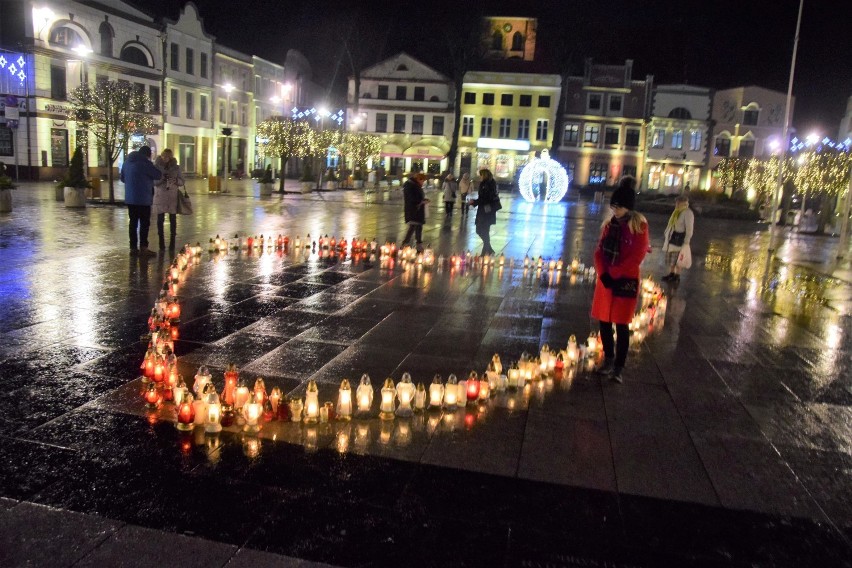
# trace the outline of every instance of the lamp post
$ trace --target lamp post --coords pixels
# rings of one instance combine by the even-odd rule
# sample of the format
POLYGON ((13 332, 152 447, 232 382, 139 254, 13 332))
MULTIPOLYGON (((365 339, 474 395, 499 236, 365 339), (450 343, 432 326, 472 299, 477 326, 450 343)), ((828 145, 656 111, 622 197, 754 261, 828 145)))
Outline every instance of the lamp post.
MULTIPOLYGON (((93 53, 92 49, 82 44, 80 44, 71 49, 80 56, 80 86, 88 84, 86 69, 86 62, 89 55, 93 53)), ((77 140, 77 145, 81 147, 83 152, 84 168, 86 178, 89 178, 88 139, 87 130, 82 130, 81 140, 77 140)))
POLYGON ((234 89, 233 84, 227 83, 222 87, 226 94, 226 106, 224 115, 224 121, 226 125, 221 131, 224 137, 223 150, 224 154, 223 159, 222 193, 228 193, 227 185, 227 181, 230 170, 230 137, 233 132, 230 126, 231 99, 231 94, 234 89))
POLYGON ((779 169, 777 182, 773 196, 770 220, 770 234, 768 251, 774 251, 775 223, 783 181, 783 165, 786 154, 790 144, 789 135, 790 116, 792 109, 791 101, 796 59, 802 16, 804 0, 800 0, 799 4, 797 21, 795 31, 793 47, 786 100, 785 105, 785 116, 781 141, 782 147, 782 151, 779 158, 779 169))

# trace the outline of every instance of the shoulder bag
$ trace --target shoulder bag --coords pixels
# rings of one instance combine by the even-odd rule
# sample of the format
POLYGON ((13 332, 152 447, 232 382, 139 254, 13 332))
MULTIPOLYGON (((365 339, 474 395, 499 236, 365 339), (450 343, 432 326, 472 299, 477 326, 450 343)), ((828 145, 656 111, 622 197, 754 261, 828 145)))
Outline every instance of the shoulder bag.
POLYGON ((193 206, 191 200, 189 196, 184 189, 183 191, 178 189, 177 198, 178 196, 177 205, 177 214, 182 215, 193 215, 193 206))

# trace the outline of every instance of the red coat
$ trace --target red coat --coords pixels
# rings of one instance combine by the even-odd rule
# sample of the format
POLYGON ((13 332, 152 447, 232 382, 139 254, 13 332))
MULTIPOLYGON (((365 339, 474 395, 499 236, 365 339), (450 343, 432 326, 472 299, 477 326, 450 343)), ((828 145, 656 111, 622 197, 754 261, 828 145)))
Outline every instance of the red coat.
MULTIPOLYGON (((614 279, 625 277, 634 278, 640 278, 640 265, 648 251, 649 243, 649 233, 647 225, 643 223, 641 233, 633 235, 626 223, 621 232, 621 243, 618 264, 610 265, 601 248, 601 242, 609 230, 609 224, 604 228, 594 255, 595 268, 598 275, 608 272, 614 279)), ((611 291, 604 286, 598 277, 596 284, 591 312, 591 316, 600 321, 612 322, 618 324, 628 324, 632 321, 636 308, 638 298, 629 298, 613 297, 611 291)))

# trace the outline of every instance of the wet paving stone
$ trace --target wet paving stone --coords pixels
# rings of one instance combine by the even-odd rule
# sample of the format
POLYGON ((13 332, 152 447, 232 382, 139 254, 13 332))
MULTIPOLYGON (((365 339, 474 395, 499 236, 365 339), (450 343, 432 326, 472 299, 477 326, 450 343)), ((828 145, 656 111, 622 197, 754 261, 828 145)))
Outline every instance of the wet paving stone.
POLYGON ((308 341, 293 339, 246 367, 247 372, 265 376, 270 376, 300 379, 306 379, 345 350, 346 346, 337 344, 308 341))

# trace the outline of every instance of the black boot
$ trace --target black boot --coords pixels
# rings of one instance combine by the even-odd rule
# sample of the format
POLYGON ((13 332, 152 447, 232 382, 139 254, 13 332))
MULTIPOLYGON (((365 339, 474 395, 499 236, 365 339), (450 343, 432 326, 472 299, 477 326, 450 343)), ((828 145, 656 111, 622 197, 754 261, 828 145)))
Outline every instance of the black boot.
POLYGON ((174 249, 175 251, 176 241, 176 235, 172 233, 170 236, 169 249, 173 251, 174 249))
POLYGON ((164 236, 161 232, 159 235, 159 249, 161 250, 165 250, 165 241, 164 236))

